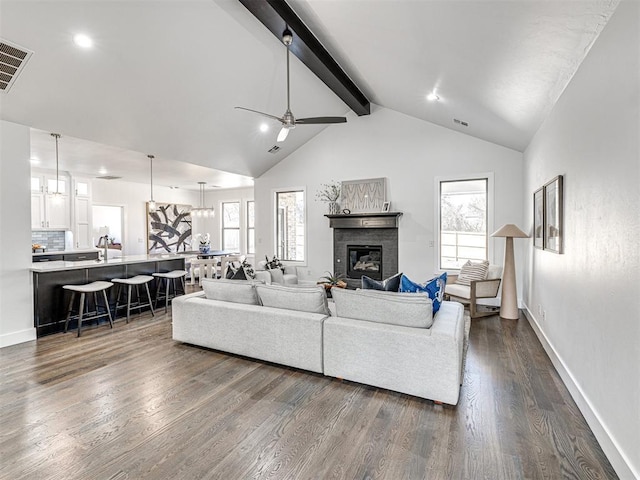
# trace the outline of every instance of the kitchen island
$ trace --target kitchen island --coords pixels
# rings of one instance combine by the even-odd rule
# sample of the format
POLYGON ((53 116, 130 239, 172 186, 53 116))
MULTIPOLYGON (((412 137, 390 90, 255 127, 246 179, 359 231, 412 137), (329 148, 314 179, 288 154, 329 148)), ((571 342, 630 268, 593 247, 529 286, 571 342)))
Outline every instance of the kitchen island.
MULTIPOLYGON (((84 284, 96 281, 110 281, 115 278, 127 278, 137 275, 151 275, 157 272, 166 272, 179 269, 185 270, 185 255, 175 254, 163 255, 134 255, 111 258, 106 261, 102 260, 70 261, 53 261, 33 263, 31 268, 32 274, 34 310, 34 324, 38 337, 49 334, 63 331, 70 294, 61 288, 64 284, 84 284)), ((115 306, 116 288, 111 287, 108 291, 109 302, 112 310, 115 306)), ((152 298, 155 294, 155 282, 151 282, 152 298)), ((89 310, 93 309, 93 299, 89 299, 89 310)))

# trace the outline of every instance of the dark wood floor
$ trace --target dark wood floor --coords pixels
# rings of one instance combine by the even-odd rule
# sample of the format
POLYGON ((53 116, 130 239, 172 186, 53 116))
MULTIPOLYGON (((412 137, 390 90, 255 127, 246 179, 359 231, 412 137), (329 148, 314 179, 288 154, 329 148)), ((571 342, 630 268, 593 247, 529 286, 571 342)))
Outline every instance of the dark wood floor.
POLYGON ((426 400, 173 342, 169 315, 133 317, 131 324, 118 321, 114 329, 88 326, 80 339, 73 333, 59 334, 0 350, 0 478, 5 479, 245 479, 249 478, 298 479, 561 479, 617 478, 613 470, 526 321, 507 321, 494 317, 473 321, 461 400, 457 407, 443 407, 426 400))

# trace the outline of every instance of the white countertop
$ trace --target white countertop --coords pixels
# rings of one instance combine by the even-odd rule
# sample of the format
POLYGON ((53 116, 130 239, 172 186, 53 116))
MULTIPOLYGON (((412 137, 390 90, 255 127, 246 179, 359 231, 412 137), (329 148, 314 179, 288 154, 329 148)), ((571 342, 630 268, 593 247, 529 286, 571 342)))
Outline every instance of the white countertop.
POLYGON ((140 263, 145 263, 152 262, 175 259, 185 259, 185 255, 177 254, 162 254, 158 255, 131 255, 108 259, 108 261, 95 260, 75 261, 60 261, 38 262, 33 262, 30 270, 34 272, 42 273, 82 269, 140 263))
POLYGON ((48 251, 35 253, 31 254, 34 256, 55 255, 74 254, 85 253, 96 252, 99 250, 95 248, 87 248, 85 249, 78 249, 58 251, 48 251))

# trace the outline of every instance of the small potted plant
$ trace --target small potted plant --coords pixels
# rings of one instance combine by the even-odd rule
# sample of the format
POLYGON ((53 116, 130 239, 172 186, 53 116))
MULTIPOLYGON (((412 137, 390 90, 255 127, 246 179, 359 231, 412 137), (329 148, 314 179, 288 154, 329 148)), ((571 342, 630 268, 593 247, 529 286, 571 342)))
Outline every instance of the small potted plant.
POLYGON ((326 270, 326 275, 322 277, 317 283, 319 285, 323 285, 325 288, 328 297, 331 297, 331 287, 346 288, 348 284, 343 280, 344 276, 342 273, 337 275, 326 270))
POLYGON ((199 242, 199 252, 203 254, 208 254, 210 250, 210 234, 208 233, 204 234, 198 233, 195 237, 199 242))

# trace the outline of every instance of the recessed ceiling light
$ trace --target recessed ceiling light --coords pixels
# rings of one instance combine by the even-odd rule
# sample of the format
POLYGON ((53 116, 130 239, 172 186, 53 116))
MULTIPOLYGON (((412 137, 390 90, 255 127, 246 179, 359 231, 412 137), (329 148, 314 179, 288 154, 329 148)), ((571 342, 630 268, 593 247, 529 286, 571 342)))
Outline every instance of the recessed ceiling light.
POLYGON ((31 157, 30 160, 30 161, 32 164, 36 164, 36 165, 40 163, 40 160, 39 159, 35 157, 31 157))
POLYGON ((78 46, 84 48, 91 48, 93 45, 93 40, 88 36, 84 34, 77 34, 73 36, 73 42, 78 46))
POLYGON ((438 101, 440 97, 434 92, 432 92, 428 94, 426 98, 430 101, 438 101))
POLYGON ((108 174, 107 173, 107 169, 103 167, 102 166, 99 170, 99 174, 102 175, 108 174))
POLYGON ((268 124, 264 123, 262 123, 259 128, 262 133, 266 132, 270 129, 269 128, 268 124))

